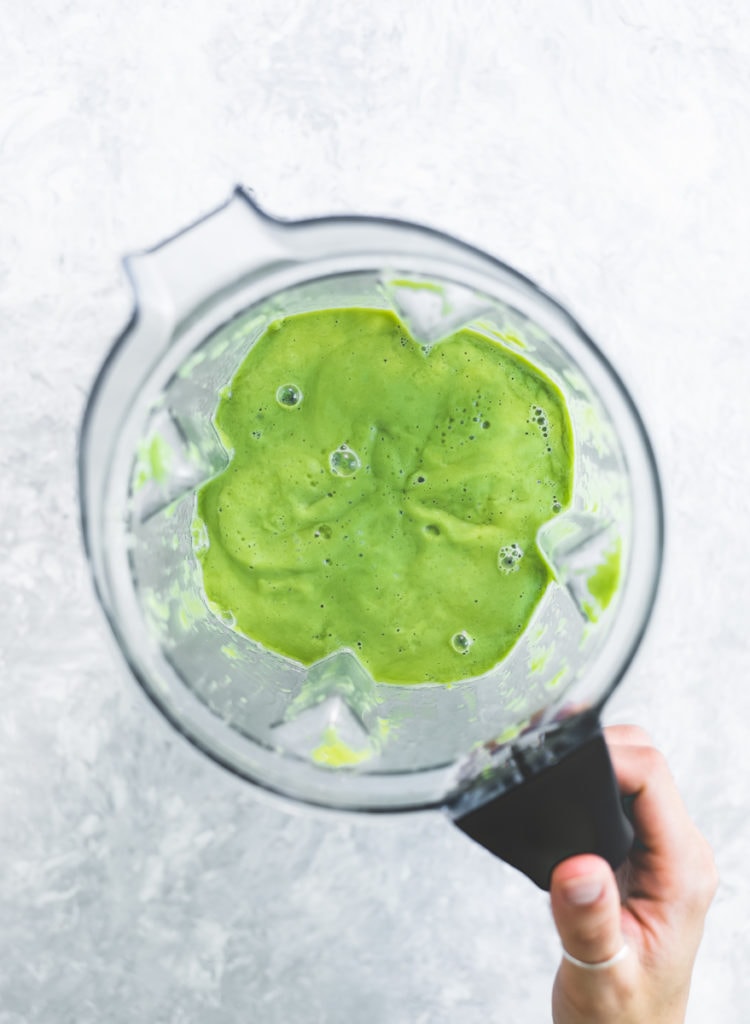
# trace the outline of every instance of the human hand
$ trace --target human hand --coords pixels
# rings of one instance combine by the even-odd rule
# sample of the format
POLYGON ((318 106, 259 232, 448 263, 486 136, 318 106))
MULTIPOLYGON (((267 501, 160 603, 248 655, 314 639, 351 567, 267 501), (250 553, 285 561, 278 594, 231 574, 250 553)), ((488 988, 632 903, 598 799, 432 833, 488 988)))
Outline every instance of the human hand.
POLYGON ((610 966, 591 971, 563 959, 554 982, 552 1001, 554 1024, 684 1024, 692 968, 703 931, 704 919, 719 883, 711 850, 687 814, 664 757, 653 747, 647 734, 636 726, 617 726, 604 729, 617 782, 624 796, 633 796, 632 814, 637 840, 626 863, 614 874, 606 862, 595 855, 578 855, 559 864, 553 872, 550 890, 553 916, 565 951, 589 965, 609 960, 627 945, 629 953, 610 966))

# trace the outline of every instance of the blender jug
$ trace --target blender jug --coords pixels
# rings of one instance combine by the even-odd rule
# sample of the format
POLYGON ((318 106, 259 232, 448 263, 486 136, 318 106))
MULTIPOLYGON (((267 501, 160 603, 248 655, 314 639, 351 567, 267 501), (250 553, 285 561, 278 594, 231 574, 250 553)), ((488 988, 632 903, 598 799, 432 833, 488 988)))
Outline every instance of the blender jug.
POLYGON ((633 835, 624 816, 599 726, 599 712, 634 656, 650 615, 660 571, 663 526, 660 489, 652 451, 636 408, 610 365, 569 314, 532 283, 497 260, 448 236, 410 223, 353 215, 287 223, 267 216, 240 187, 225 205, 160 246, 124 261, 137 298, 133 318, 110 352, 92 389, 81 432, 79 466, 83 534, 97 593, 126 662, 148 696, 178 730, 219 763, 259 786, 305 803, 353 811, 394 811, 441 807, 459 827, 545 888, 555 863, 577 852, 597 852, 616 866, 626 855, 633 835), (205 596, 199 556, 209 539, 196 515, 196 492, 232 459, 213 423, 217 405, 242 360, 271 323, 290 314, 349 307, 393 310, 425 350, 464 326, 523 356, 556 384, 565 398, 573 432, 574 477, 571 503, 542 526, 535 539, 553 577, 527 628, 506 657, 487 673, 454 682, 398 685, 373 678, 351 648, 340 648, 310 666, 282 656, 240 632, 205 596))

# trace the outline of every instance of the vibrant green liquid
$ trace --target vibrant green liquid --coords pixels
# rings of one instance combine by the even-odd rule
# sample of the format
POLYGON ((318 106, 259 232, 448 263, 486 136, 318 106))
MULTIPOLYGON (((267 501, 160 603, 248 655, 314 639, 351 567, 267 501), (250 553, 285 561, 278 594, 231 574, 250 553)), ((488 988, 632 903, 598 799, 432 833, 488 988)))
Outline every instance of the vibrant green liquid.
POLYGON ((199 490, 197 515, 205 522, 210 546, 200 553, 206 595, 222 613, 234 615, 237 629, 270 649, 308 665, 341 648, 352 648, 377 681, 398 683, 449 682, 481 674, 503 658, 521 635, 552 577, 535 541, 538 528, 569 503, 573 476, 572 433, 564 399, 555 385, 527 361, 477 332, 463 329, 425 352, 391 311, 350 308, 299 314, 275 322, 253 346, 218 405, 215 422, 232 459, 226 470, 199 490))

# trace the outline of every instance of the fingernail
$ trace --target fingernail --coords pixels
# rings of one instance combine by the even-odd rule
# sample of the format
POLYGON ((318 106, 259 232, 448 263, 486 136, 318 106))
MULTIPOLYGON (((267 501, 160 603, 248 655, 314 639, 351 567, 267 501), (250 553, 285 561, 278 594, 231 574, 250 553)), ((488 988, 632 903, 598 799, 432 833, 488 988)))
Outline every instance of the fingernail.
POLYGON ((565 897, 569 903, 579 906, 592 905, 602 894, 604 885, 601 878, 581 876, 565 882, 564 891, 565 897))

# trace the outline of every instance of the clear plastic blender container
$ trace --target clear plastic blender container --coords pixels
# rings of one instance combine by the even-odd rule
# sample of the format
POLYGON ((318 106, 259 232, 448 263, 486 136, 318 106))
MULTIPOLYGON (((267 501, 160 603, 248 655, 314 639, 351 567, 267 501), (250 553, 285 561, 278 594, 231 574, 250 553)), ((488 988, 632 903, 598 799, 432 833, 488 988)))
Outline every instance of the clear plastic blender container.
POLYGON ((155 249, 125 260, 137 300, 133 318, 106 358, 91 394, 80 439, 80 483, 84 538, 99 599, 125 659, 148 696, 179 730, 214 759, 255 784, 303 802, 347 810, 390 811, 443 806, 457 822, 553 769, 597 735, 600 709, 625 672, 646 627, 659 578, 662 546, 662 508, 657 472, 643 423, 622 383, 599 349, 565 310, 530 281, 486 254, 425 227, 391 220, 351 216, 287 223, 265 215, 245 190, 239 188, 226 205, 155 249), (196 492, 230 460, 212 423, 219 397, 250 348, 274 320, 292 313, 351 306, 392 310, 428 345, 466 325, 521 354, 555 382, 565 397, 575 437, 574 488, 571 506, 540 529, 537 541, 555 576, 524 634, 507 657, 487 674, 455 683, 400 686, 374 680, 348 648, 307 667, 266 650, 212 610, 204 593, 196 551, 207 541, 195 527, 196 492))

